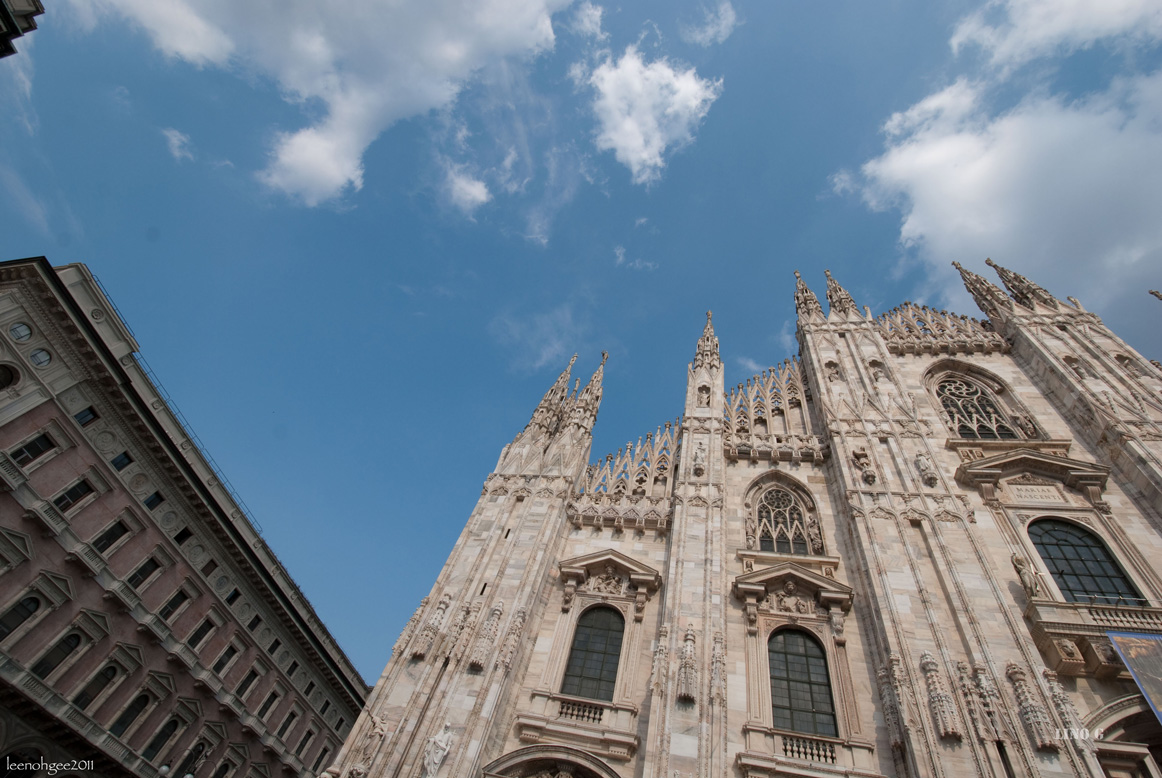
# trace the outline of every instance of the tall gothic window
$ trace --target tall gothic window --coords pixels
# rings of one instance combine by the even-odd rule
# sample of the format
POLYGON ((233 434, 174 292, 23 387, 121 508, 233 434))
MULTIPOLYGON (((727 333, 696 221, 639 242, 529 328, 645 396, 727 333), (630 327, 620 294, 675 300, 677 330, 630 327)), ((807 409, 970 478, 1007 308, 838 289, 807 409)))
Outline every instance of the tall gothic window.
POLYGON ((760 550, 804 555, 823 553, 822 537, 816 525, 807 521, 800 503, 790 491, 776 487, 765 492, 760 499, 757 510, 760 550))
POLYGON ((815 638, 801 630, 785 629, 773 634, 768 643, 768 649, 774 728, 810 734, 837 737, 838 733, 826 659, 823 649, 815 638))
POLYGON ((1146 605, 1146 601, 1126 576, 1103 542, 1091 532, 1071 523, 1054 519, 1041 519, 1029 525, 1028 534, 1065 599, 1069 602, 1146 605))
POLYGON ((1020 438, 992 395, 977 384, 958 377, 950 377, 940 381, 937 390, 937 396, 959 437, 967 439, 996 440, 1012 440, 1020 438))
POLYGON ((596 607, 585 612, 578 621, 561 689, 562 694, 612 702, 624 630, 624 619, 617 610, 607 607, 596 607))

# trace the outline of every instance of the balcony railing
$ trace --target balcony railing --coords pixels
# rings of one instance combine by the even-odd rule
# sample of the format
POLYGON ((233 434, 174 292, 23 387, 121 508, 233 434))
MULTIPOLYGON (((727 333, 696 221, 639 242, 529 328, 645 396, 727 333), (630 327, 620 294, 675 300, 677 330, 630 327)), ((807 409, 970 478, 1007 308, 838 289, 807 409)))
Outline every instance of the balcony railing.
POLYGON ((834 743, 827 741, 810 738, 782 735, 782 741, 783 755, 790 758, 798 759, 817 763, 836 764, 836 752, 834 743))

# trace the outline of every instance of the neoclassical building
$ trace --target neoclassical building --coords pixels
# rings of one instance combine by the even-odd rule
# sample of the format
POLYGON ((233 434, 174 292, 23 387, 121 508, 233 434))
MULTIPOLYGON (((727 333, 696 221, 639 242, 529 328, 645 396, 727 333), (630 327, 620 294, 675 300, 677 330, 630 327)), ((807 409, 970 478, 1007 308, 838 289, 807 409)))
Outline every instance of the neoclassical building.
POLYGON ((131 775, 212 778, 274 778, 317 775, 331 763, 363 705, 368 689, 149 374, 131 333, 86 267, 77 264, 54 268, 43 258, 0 262, 0 763, 5 775, 70 777, 131 775))
POLYGON ((591 431, 601 402, 603 361, 584 387, 570 388, 572 361, 539 403, 525 429, 505 446, 442 572, 395 644, 390 660, 329 772, 339 778, 693 778, 1155 776, 1162 761, 1162 729, 1120 656, 1110 632, 1162 633, 1162 370, 1136 353, 1072 297, 1063 302, 1015 272, 994 265, 1004 289, 961 267, 964 281, 986 317, 979 320, 908 303, 875 317, 827 274, 826 310, 801 278, 794 292, 800 353, 734 387, 727 387, 710 314, 686 374, 685 403, 677 417, 614 454, 590 461, 591 431))

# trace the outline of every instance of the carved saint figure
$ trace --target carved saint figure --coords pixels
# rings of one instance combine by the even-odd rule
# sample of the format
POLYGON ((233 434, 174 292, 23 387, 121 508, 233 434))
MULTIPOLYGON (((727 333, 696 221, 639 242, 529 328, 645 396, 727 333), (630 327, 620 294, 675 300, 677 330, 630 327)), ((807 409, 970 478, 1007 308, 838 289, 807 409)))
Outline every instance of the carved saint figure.
POLYGON ((1029 598, 1033 598, 1039 596, 1041 587, 1040 582, 1035 572, 1030 568, 1029 564, 1023 557, 1016 553, 1011 556, 1011 561, 1018 575, 1021 584, 1029 598))
POLYGON ((853 461, 856 467, 861 471, 862 479, 865 483, 871 485, 875 483, 877 478, 871 463, 870 458, 866 450, 862 447, 853 452, 853 461))
POLYGON ((826 375, 829 382, 833 382, 841 379, 841 375, 837 364, 833 362, 828 362, 825 367, 826 369, 826 375))
POLYGON ((617 572, 615 568, 612 564, 607 564, 604 569, 604 572, 590 579, 589 583, 589 587, 592 592, 614 594, 622 595, 624 583, 622 578, 617 572))
POLYGON ((824 554, 824 547, 820 529, 817 521, 813 519, 807 523, 806 528, 811 550, 813 554, 820 555, 824 554))
POLYGON ((705 446, 703 442, 699 441, 693 453, 693 471, 695 476, 700 476, 705 472, 706 456, 705 446))
POLYGON ((781 592, 776 595, 776 606, 779 611, 795 613, 807 613, 809 608, 808 603, 797 595, 797 586, 793 581, 789 580, 785 582, 781 592))
POLYGON ((701 385, 697 391, 697 405, 700 407, 709 407, 711 394, 709 386, 701 385))
POLYGON ((424 778, 434 778, 451 749, 453 741, 453 735, 450 724, 446 722, 442 730, 428 739, 423 758, 424 778))
POLYGON ((365 765, 369 765, 383 740, 386 734, 386 722, 385 718, 377 717, 373 714, 369 714, 370 726, 365 736, 363 746, 360 752, 360 762, 365 765))
POLYGON ((1012 417, 1013 422, 1022 432, 1028 439, 1037 438, 1037 432, 1035 426, 1029 418, 1023 415, 1015 414, 1012 417))
POLYGON ((938 485, 938 476, 932 464, 931 459, 926 453, 921 452, 916 457, 915 461, 917 469, 925 486, 934 487, 938 485))

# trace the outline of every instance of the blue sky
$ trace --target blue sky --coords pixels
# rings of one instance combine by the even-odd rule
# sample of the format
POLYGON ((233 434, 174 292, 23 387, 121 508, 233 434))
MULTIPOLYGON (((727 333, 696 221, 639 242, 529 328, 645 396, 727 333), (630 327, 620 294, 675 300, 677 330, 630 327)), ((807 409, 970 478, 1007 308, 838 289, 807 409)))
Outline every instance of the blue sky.
POLYGON ((877 314, 907 299, 976 314, 949 262, 987 273, 985 257, 1028 275, 1060 296, 1074 295, 1150 358, 1157 358, 1158 302, 1144 292, 1162 286, 1162 8, 1158 0, 956 0, 576 3, 565 0, 432 0, 421 2, 266 0, 58 0, 0 64, 0 212, 4 259, 38 255, 91 266, 139 338, 144 355, 336 637, 368 680, 378 677, 401 626, 432 584, 502 447, 524 426, 536 402, 575 351, 583 377, 610 351, 593 455, 601 457, 680 414, 685 375, 707 309, 713 309, 730 385, 794 354, 793 269, 822 295, 825 267, 877 314))

